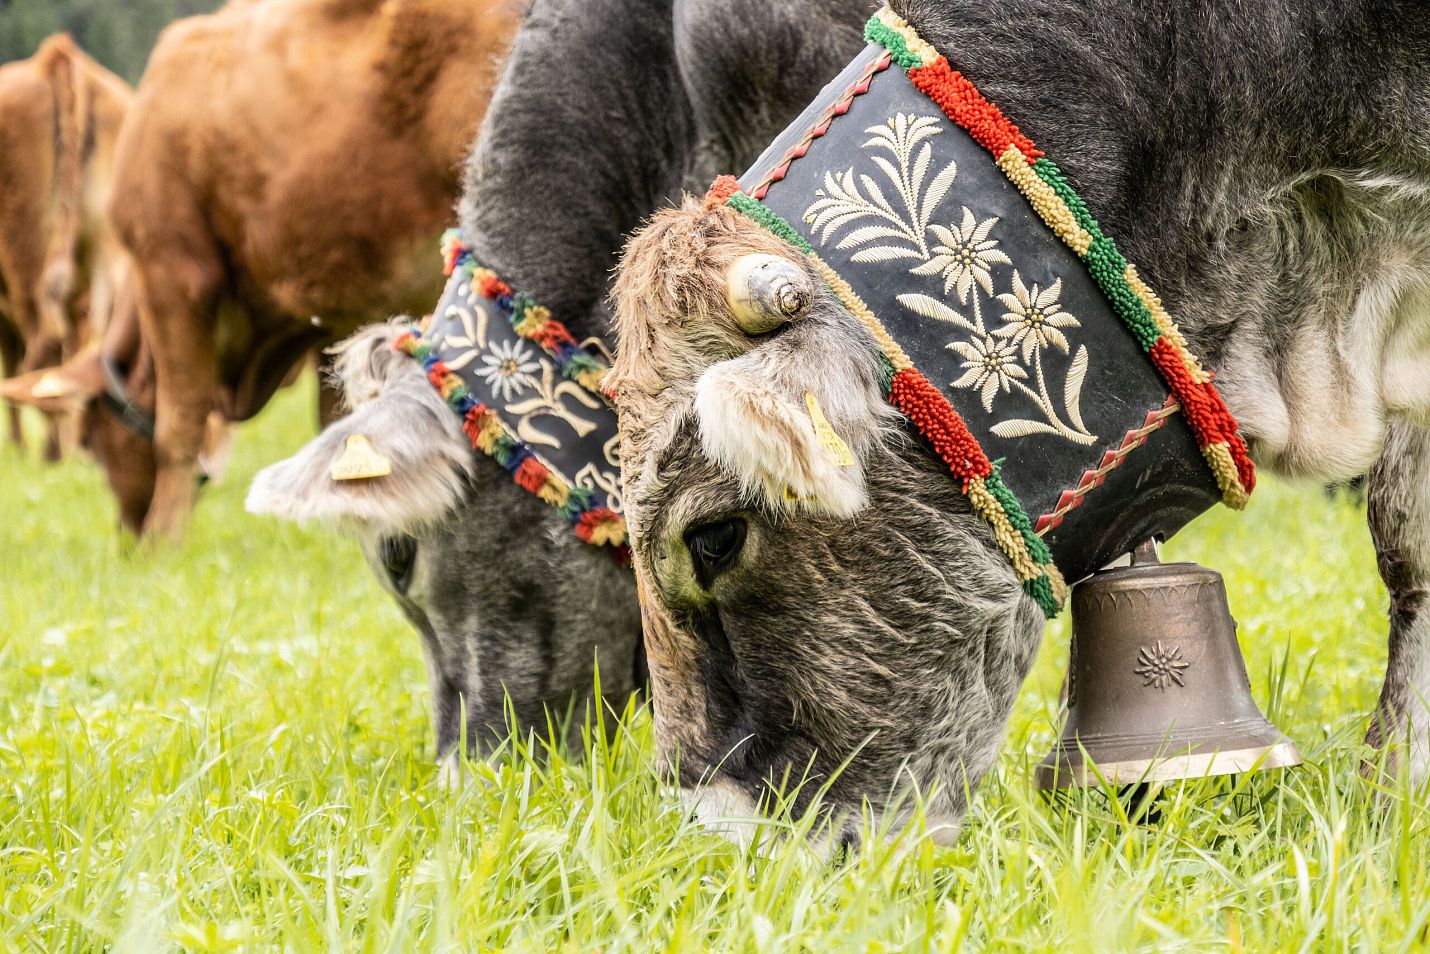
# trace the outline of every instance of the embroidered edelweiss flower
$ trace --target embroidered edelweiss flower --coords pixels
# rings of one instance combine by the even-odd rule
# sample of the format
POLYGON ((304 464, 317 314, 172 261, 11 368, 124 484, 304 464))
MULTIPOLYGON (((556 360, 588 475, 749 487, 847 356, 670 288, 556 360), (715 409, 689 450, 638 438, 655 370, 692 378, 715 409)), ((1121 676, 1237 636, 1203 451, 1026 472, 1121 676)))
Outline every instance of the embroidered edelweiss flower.
POLYGON ((482 358, 484 366, 478 373, 496 396, 505 402, 535 384, 532 375, 540 369, 539 363, 533 359, 521 341, 494 342, 482 358))
POLYGON ((939 240, 927 262, 911 270, 912 274, 923 275, 942 273, 944 280, 944 293, 956 287, 959 301, 966 304, 971 286, 976 281, 986 294, 993 295, 990 266, 994 264, 1012 264, 1008 256, 998 249, 999 242, 988 237, 998 218, 993 216, 979 223, 969 208, 963 207, 963 223, 955 230, 935 224, 928 227, 939 240))
POLYGON ((1051 344, 1068 354, 1070 344, 1060 329, 1081 327, 1078 319, 1063 310, 1059 301, 1061 286, 1060 278, 1046 289, 1041 289, 1035 282, 1029 290, 1015 269, 1012 280, 1012 294, 1001 294, 996 297, 1008 310, 1001 316, 1005 324, 993 332, 997 336, 1009 339, 1009 343, 1016 346, 1021 343, 1023 362, 1029 361, 1035 348, 1040 349, 1051 344))
POLYGON ((964 359, 962 366, 965 370, 964 374, 952 383, 953 388, 972 388, 981 387, 981 398, 985 410, 991 412, 993 400, 1000 386, 1005 393, 1009 391, 1014 379, 1026 379, 1027 373, 1018 362, 1012 345, 985 334, 971 343, 956 341, 945 346, 964 359))

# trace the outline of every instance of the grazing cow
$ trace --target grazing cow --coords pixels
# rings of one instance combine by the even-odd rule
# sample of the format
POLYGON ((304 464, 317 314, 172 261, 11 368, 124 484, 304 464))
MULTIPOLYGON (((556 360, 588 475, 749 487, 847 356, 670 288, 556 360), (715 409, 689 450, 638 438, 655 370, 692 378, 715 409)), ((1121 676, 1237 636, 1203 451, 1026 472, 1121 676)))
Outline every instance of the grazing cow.
POLYGON ((214 14, 180 21, 164 31, 148 65, 119 145, 111 219, 133 259, 143 288, 138 334, 115 335, 102 356, 120 379, 108 388, 92 366, 73 370, 96 398, 101 390, 132 413, 100 417, 96 451, 119 498, 122 523, 136 532, 178 536, 185 528, 196 490, 196 472, 210 410, 242 422, 261 409, 301 356, 377 317, 427 306, 441 287, 429 251, 448 223, 459 191, 461 163, 479 124, 520 12, 510 0, 458 4, 436 0, 272 0, 231 4, 214 14), (152 420, 152 441, 141 422, 152 420))
MULTIPOLYGON (((124 279, 123 259, 104 214, 113 175, 116 140, 133 93, 124 82, 79 50, 67 35, 48 38, 31 59, 0 66, 0 249, 0 370, 7 379, 60 364, 90 333, 102 333, 124 279)), ((61 450, 59 414, 51 414, 45 457, 56 460, 61 450)), ((10 439, 20 443, 19 408, 10 406, 10 439)))
MULTIPOLYGON (((747 806, 789 771, 826 776, 847 760, 827 799, 846 817, 907 779, 938 788, 928 805, 931 822, 956 831, 970 792, 995 760, 1007 717, 1039 644, 1044 615, 977 506, 948 472, 972 460, 963 449, 938 461, 884 401, 888 349, 849 297, 822 282, 813 260, 716 196, 663 213, 628 248, 614 294, 621 345, 608 386, 619 388, 625 488, 662 749, 678 752, 685 785, 712 771, 717 794, 747 806), (745 256, 771 270, 778 296, 747 294, 745 256)), ((1368 472, 1369 524, 1391 600, 1389 664, 1369 743, 1410 742, 1395 752, 1418 781, 1430 774, 1430 154, 1430 22, 1414 2, 1367 0, 1327 6, 1252 0, 1214 17, 1195 1, 1143 7, 1118 1, 1015 0, 1007 4, 897 0, 892 5, 931 45, 898 48, 916 66, 946 56, 1035 143, 1052 155, 1102 227, 1159 293, 1193 351, 1208 364, 1258 463, 1273 473, 1332 482, 1368 472)), ((885 173, 806 182, 797 223, 835 238, 806 237, 826 257, 869 245, 862 261, 940 278, 946 300, 903 296, 931 317, 974 329, 967 293, 1008 260, 990 220, 973 222, 938 159, 903 181, 955 197, 931 224, 948 253, 920 265, 918 225, 901 232, 901 194, 890 190, 884 219, 874 192, 885 173)), ((1031 348, 1068 341, 996 337, 1028 327, 1071 328, 1051 286, 1002 296, 1004 319, 984 356, 963 345, 964 376, 949 387, 980 386, 985 409, 1022 373, 1031 348)), ((914 136, 914 119, 864 117, 851 148, 879 155, 914 136)), ((1027 156, 993 159, 975 146, 956 174, 1024 175, 1027 156)), ((964 92, 947 99, 989 143, 1008 134, 964 92)), ((1021 420, 1003 434, 1047 433, 1021 420)), ((1048 402, 1048 417, 1080 417, 1048 402)), ((928 81, 940 96, 959 81, 928 81)), ((919 163, 917 148, 896 160, 919 163)))
MULTIPOLYGON (((578 340, 607 333, 607 285, 625 235, 671 195, 732 166, 747 163, 859 47, 866 0, 798 0, 774 5, 755 0, 536 0, 518 35, 467 171, 461 218, 464 233, 479 259, 552 310, 578 340)), ((641 632, 633 579, 600 549, 579 542, 563 517, 522 490, 493 462, 473 456, 459 419, 447 409, 414 361, 391 353, 397 330, 379 327, 362 332, 343 350, 338 375, 354 414, 336 422, 299 454, 259 475, 249 498, 250 509, 297 519, 324 519, 354 530, 376 571, 421 634, 429 663, 439 752, 450 752, 465 727, 474 743, 504 728, 503 691, 509 693, 522 724, 544 727, 543 705, 562 708, 571 695, 590 691, 593 650, 599 650, 602 690, 623 698, 638 681, 629 665, 641 632), (393 475, 362 482, 333 482, 328 474, 354 434, 365 434, 393 462, 393 475)))

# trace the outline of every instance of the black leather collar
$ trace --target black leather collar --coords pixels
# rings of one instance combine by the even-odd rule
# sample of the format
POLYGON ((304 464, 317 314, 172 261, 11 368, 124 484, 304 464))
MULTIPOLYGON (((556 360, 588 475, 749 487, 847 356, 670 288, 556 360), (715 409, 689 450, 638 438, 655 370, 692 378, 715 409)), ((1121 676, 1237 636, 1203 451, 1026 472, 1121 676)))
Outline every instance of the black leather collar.
POLYGON ((154 417, 136 404, 133 400, 124 382, 122 372, 113 360, 101 351, 99 359, 104 379, 104 387, 99 396, 101 404, 117 418, 124 427, 137 436, 151 443, 154 439, 156 426, 154 417))
POLYGON ((896 69, 888 69, 886 51, 874 44, 844 70, 741 178, 741 186, 789 224, 856 292, 928 380, 948 399, 999 471, 1068 582, 1082 578, 1149 536, 1169 536, 1221 499, 1221 492, 1162 377, 1111 307, 1079 258, 1050 230, 985 150, 896 69))

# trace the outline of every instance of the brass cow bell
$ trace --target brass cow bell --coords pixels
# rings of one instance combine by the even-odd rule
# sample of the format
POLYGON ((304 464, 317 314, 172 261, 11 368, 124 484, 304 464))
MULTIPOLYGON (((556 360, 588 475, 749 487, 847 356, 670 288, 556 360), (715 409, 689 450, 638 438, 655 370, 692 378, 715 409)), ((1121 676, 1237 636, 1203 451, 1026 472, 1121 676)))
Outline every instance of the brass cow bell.
POLYGON ((1072 594, 1073 629, 1067 689, 1068 718, 1061 738, 1038 768, 1038 786, 1043 789, 1098 785, 1103 780, 1124 786, 1296 765, 1302 760, 1295 745, 1266 719, 1253 699, 1220 574, 1194 563, 1159 563, 1153 540, 1138 546, 1130 566, 1100 571, 1075 587, 1072 594))

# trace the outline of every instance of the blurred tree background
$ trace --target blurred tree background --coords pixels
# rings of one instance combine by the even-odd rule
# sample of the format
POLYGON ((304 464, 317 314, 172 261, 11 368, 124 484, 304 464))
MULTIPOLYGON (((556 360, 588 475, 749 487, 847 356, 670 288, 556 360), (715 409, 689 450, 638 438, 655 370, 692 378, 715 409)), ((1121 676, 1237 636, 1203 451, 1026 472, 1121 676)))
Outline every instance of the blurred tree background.
POLYGON ((82 48, 106 66, 132 83, 138 81, 149 53, 163 27, 175 19, 217 9, 225 0, 0 0, 0 63, 31 56, 42 40, 51 34, 64 31, 71 33, 82 48))

